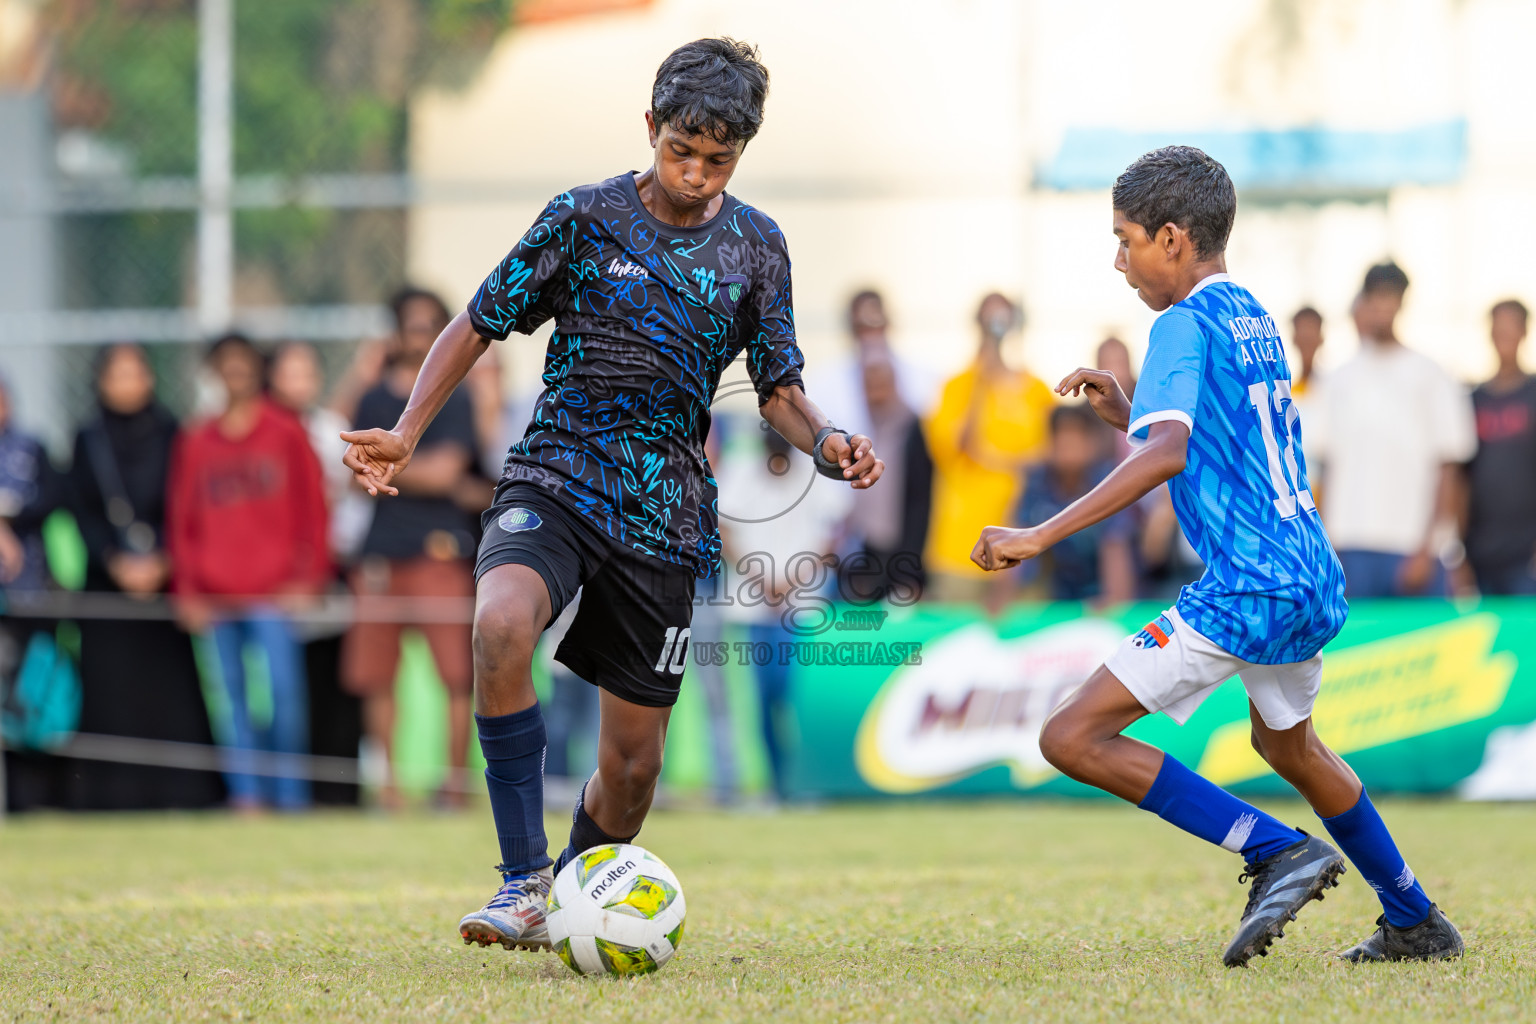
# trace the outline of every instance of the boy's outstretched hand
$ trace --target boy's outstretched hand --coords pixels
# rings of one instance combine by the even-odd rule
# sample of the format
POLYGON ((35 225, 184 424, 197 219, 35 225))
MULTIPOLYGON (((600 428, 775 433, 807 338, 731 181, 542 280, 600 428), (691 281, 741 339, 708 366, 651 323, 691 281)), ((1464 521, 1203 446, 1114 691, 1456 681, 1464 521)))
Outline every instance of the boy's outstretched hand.
POLYGON ((981 568, 988 571, 997 571, 1011 568, 1028 559, 1038 556, 1050 546, 1038 528, 1025 527, 1017 529, 995 526, 989 526, 984 528, 971 554, 971 560, 981 568))
POLYGON ((1088 368, 1079 368, 1062 380, 1055 390, 1058 395, 1076 397, 1085 393, 1090 407, 1105 422, 1122 432, 1127 430, 1129 424, 1130 404, 1112 373, 1088 368))
POLYGON ((353 471, 357 482, 373 496, 384 494, 392 496, 398 495, 398 490, 389 482, 406 467, 412 457, 412 447, 398 432, 377 428, 342 432, 339 437, 350 445, 343 454, 343 463, 353 471))

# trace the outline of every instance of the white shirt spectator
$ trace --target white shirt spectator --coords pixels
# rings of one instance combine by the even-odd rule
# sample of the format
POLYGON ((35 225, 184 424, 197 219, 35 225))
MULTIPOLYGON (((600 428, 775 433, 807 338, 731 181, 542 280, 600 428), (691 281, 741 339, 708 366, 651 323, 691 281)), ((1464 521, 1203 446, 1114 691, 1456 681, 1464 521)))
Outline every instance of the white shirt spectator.
MULTIPOLYGON (((864 396, 863 367, 857 355, 845 354, 824 362, 804 373, 806 394, 823 412, 833 424, 855 433, 870 433, 871 419, 864 396)), ((949 374, 934 371, 893 353, 898 389, 905 403, 921 418, 932 409, 949 374)))
POLYGON ((1468 391, 1430 358, 1400 344, 1363 341, 1358 352, 1323 381, 1313 381, 1302 421, 1303 446, 1313 475, 1322 467, 1321 502, 1325 524, 1335 548, 1409 555, 1421 549, 1435 514, 1434 504, 1442 465, 1467 461, 1475 452, 1477 435, 1468 391))
POLYGON ((725 547, 727 593, 731 601, 724 611, 729 622, 765 622, 785 613, 785 600, 793 609, 823 604, 826 589, 835 585, 832 566, 815 569, 809 559, 833 553, 838 526, 848 513, 853 493, 849 485, 817 475, 810 457, 794 449, 788 453, 788 469, 779 476, 770 471, 768 454, 756 438, 745 438, 730 447, 717 469, 721 526, 725 547), (775 591, 769 601, 754 598, 775 591))
POLYGON ((364 494, 355 483, 353 473, 341 460, 348 444, 340 439, 340 433, 351 429, 351 424, 340 414, 328 408, 317 407, 302 417, 312 447, 320 464, 325 484, 330 515, 329 524, 329 542, 333 556, 343 565, 350 564, 360 550, 373 518, 375 501, 364 494))

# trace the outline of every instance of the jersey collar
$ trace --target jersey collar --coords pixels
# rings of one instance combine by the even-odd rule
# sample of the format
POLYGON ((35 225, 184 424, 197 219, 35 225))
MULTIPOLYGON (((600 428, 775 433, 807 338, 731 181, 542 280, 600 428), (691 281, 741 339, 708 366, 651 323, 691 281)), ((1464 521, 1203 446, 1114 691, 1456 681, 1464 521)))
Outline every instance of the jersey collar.
POLYGON ((1228 273, 1222 272, 1207 276, 1197 283, 1183 301, 1187 301, 1206 287, 1210 285, 1221 283, 1230 282, 1231 279, 1228 273))

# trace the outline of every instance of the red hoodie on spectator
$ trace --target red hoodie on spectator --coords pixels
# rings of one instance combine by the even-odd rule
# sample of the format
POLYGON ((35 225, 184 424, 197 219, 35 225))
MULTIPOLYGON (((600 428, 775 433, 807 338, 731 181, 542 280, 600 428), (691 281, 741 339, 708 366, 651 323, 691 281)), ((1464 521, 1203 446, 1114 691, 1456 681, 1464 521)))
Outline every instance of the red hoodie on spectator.
POLYGON ((180 436, 171 463, 167 514, 168 549, 173 565, 173 590, 183 596, 268 596, 281 592, 318 590, 328 578, 327 519, 321 470, 304 429, 295 417, 263 399, 255 426, 244 438, 226 437, 216 417, 180 436))

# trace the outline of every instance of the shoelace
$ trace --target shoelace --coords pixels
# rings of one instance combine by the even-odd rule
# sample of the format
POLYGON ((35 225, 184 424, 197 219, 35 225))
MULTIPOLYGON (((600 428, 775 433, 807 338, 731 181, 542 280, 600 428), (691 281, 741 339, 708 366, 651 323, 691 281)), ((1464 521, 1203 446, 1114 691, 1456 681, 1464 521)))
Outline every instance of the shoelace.
POLYGON ((529 897, 532 885, 536 880, 536 876, 530 875, 520 875, 506 879, 496 894, 486 906, 487 909, 500 909, 512 906, 519 901, 529 897))
POLYGON ((1240 884, 1252 882, 1248 899, 1242 916, 1246 918, 1253 910, 1260 900, 1263 887, 1273 872, 1276 865, 1276 861, 1272 858, 1261 862, 1253 862, 1245 864, 1244 871, 1239 875, 1238 880, 1240 884))

